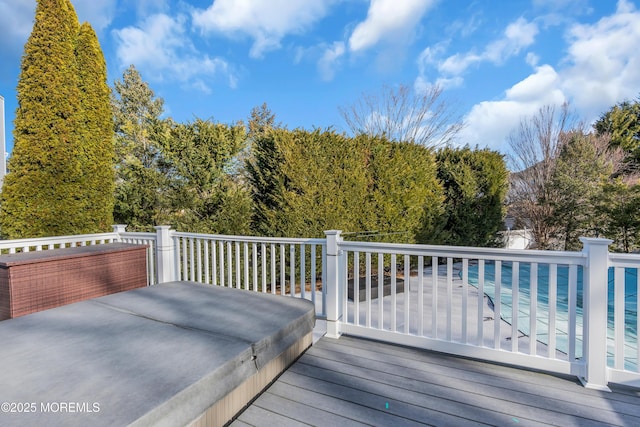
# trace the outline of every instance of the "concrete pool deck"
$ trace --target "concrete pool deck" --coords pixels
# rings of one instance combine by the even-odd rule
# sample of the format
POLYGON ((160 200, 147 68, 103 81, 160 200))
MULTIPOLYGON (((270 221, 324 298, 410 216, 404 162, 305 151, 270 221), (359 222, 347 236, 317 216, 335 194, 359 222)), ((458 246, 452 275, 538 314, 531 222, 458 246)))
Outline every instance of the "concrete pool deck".
POLYGON ((311 343, 314 324, 314 307, 310 302, 294 298, 284 298, 186 282, 173 282, 98 298, 0 322, 0 367, 0 401, 3 405, 0 422, 4 426, 43 425, 85 426, 140 425, 196 425, 219 424, 227 421, 302 353, 311 343))

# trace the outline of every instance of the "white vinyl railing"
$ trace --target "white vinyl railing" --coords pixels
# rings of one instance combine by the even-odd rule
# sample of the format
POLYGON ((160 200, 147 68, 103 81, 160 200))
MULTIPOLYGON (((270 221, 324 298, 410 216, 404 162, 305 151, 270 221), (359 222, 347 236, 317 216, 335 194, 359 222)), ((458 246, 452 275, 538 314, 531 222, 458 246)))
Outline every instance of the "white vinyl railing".
POLYGON ((341 241, 340 232, 327 232, 328 305, 327 310, 327 330, 330 337, 337 338, 343 333, 459 355, 578 376, 587 387, 606 390, 609 381, 640 387, 637 307, 638 303, 637 278, 640 256, 608 254, 609 239, 583 239, 583 252, 558 252, 350 242, 341 241))
POLYGON ((117 242, 140 243, 148 246, 149 284, 181 280, 307 299, 315 304, 317 316, 327 320, 327 336, 337 338, 343 333, 464 356, 577 376, 589 387, 606 389, 609 381, 640 387, 640 355, 637 332, 640 328, 637 313, 640 297, 637 291, 640 255, 609 253, 607 239, 581 239, 585 248, 580 252, 561 252, 371 243, 343 241, 340 231, 326 231, 326 239, 303 239, 212 235, 177 232, 166 226, 156 227, 156 233, 130 233, 122 226, 114 226, 113 233, 4 241, 0 241, 0 253, 10 253, 117 242))
POLYGON ((585 377, 583 322, 579 320, 578 289, 578 270, 586 266, 586 255, 579 252, 571 253, 414 245, 340 242, 342 282, 347 283, 347 298, 340 296, 342 316, 341 332, 472 357, 478 357, 585 377), (355 277, 359 278, 360 292, 355 292, 355 277), (566 280, 557 280, 560 273, 566 280), (385 288, 381 293, 380 284, 385 288))
POLYGON ((321 317, 327 316, 324 308, 326 296, 324 261, 325 239, 301 239, 211 235, 175 232, 171 234, 174 242, 175 279, 186 280, 258 292, 292 296, 310 300, 315 304, 317 315, 321 317))
POLYGON ((5 254, 11 254, 19 252, 24 252, 39 251, 59 248, 83 246, 108 243, 119 241, 119 234, 115 232, 112 233, 88 234, 84 235, 36 238, 9 240, 0 240, 0 253, 5 254))

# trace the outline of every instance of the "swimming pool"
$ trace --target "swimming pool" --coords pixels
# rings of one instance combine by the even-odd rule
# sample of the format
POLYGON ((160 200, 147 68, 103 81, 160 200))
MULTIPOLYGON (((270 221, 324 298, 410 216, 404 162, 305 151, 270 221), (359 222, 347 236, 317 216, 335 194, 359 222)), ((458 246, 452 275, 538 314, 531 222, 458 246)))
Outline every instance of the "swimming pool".
MULTIPOLYGON (((638 289, 637 268, 625 268, 625 369, 637 370, 638 343, 637 326, 637 295, 638 289)), ((569 307, 568 266, 559 265, 557 269, 556 316, 556 349, 568 354, 569 307)), ((548 345, 549 333, 549 265, 538 264, 537 308, 536 330, 538 341, 548 345)), ((531 263, 519 263, 518 308, 518 328, 521 334, 530 335, 530 288, 529 284, 531 263)), ((513 262, 502 262, 500 288, 501 319, 512 325, 512 276, 513 262)), ((576 357, 582 357, 583 296, 583 269, 579 266, 577 271, 576 348, 576 357)), ((608 347, 613 350, 614 324, 614 269, 610 267, 608 283, 608 347)), ((483 291, 493 302, 496 298, 495 278, 496 274, 494 261, 485 261, 483 291)), ((478 287, 478 265, 470 265, 468 275, 470 285, 478 287)), ((608 352, 608 364, 613 367, 613 352, 608 352)))

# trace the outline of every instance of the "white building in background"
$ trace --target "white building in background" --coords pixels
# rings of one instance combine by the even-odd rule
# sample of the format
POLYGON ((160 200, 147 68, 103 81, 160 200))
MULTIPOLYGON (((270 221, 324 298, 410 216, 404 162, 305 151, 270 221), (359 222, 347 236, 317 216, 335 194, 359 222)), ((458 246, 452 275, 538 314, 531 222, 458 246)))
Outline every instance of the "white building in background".
POLYGON ((2 188, 2 184, 6 173, 6 150, 5 127, 5 116, 4 103, 4 99, 0 94, 0 189, 2 188))
POLYGON ((530 229, 522 229, 520 230, 510 230, 504 231, 502 235, 504 243, 504 247, 508 249, 529 249, 534 241, 533 235, 530 229))

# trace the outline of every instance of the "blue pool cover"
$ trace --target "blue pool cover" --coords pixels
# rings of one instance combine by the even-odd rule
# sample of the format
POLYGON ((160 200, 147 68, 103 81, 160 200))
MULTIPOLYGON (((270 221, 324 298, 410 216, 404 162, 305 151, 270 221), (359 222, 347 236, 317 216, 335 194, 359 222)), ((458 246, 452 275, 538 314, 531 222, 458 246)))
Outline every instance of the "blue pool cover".
MULTIPOLYGON (((625 268, 625 369, 637 370, 638 347, 637 328, 637 288, 638 284, 636 268, 625 268)), ((557 270, 556 315, 556 344, 557 350, 568 353, 569 285, 569 266, 558 265, 557 270)), ((538 264, 537 310, 536 329, 538 341, 548 344, 549 332, 549 264, 538 264)), ((530 335, 530 277, 531 263, 519 263, 518 300, 518 330, 525 335, 530 335)), ((501 262, 500 294, 501 318, 511 325, 513 315, 512 292, 513 262, 501 262)), ((582 351, 583 299, 583 271, 580 265, 577 270, 576 349, 576 356, 580 358, 582 351)), ((608 291, 608 326, 609 352, 609 365, 613 366, 614 308, 614 270, 612 266, 609 270, 608 291)), ((485 260, 483 291, 493 302, 496 298, 496 279, 495 262, 485 260)), ((469 284, 478 287, 478 265, 469 265, 469 284)))

